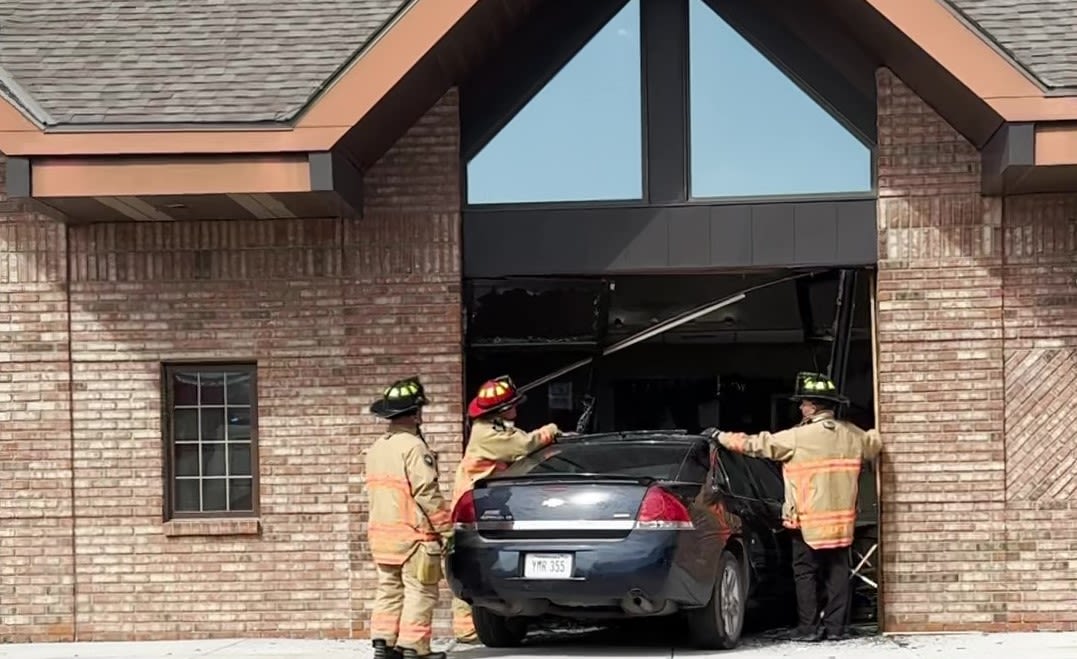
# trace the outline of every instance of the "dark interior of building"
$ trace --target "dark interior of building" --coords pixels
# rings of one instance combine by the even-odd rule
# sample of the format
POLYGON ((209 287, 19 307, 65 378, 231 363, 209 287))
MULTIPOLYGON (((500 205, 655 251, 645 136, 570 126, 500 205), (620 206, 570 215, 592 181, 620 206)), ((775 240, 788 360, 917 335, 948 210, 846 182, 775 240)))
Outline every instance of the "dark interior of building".
MULTIPOLYGON (((531 429, 552 420, 565 430, 574 430, 589 399, 595 401, 588 431, 680 429, 695 433, 709 426, 744 432, 775 431, 795 425, 800 414, 789 398, 797 371, 830 371, 851 403, 844 415, 862 428, 875 427, 871 327, 871 271, 826 270, 791 280, 792 271, 755 272, 749 273, 611 276, 604 278, 510 278, 467 282, 467 391, 472 392, 487 378, 508 374, 522 387, 565 366, 600 355, 601 351, 678 315, 758 286, 742 300, 640 342, 532 389, 519 411, 518 426, 531 429), (784 278, 782 283, 759 287, 784 278)), ((871 623, 876 617, 875 586, 855 577, 854 621, 871 623)), ((860 525, 873 527, 877 519, 875 475, 865 468, 861 484, 860 525)), ((873 528, 854 554, 854 564, 875 544, 873 528)), ((874 580, 873 570, 866 564, 858 573, 874 580)))

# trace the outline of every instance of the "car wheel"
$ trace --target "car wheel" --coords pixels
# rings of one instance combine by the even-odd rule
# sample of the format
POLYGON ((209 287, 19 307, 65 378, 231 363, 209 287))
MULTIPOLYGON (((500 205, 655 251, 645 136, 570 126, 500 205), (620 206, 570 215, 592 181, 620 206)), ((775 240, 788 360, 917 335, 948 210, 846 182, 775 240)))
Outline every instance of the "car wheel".
POLYGON ((689 629, 695 644, 704 649, 733 649, 739 642, 744 623, 747 599, 747 590, 743 568, 737 558, 728 551, 723 551, 720 560, 717 578, 711 600, 705 607, 690 612, 689 629))
POLYGON ((499 615, 485 608, 473 607, 472 612, 476 633, 480 641, 487 647, 496 648, 516 647, 520 645, 527 633, 527 622, 520 618, 510 618, 499 615))

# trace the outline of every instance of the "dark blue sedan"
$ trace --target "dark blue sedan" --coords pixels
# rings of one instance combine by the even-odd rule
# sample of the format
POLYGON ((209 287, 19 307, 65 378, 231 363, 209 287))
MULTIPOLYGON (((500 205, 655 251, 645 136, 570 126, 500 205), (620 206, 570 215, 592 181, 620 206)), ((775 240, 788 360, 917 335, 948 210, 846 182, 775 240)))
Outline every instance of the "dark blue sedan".
POLYGON ((454 594, 472 605, 477 634, 486 646, 507 647, 520 644, 531 622, 546 616, 601 620, 674 615, 686 615, 695 645, 710 649, 732 648, 738 643, 748 609, 760 605, 790 608, 792 583, 788 539, 779 519, 783 485, 776 465, 715 449, 705 438, 676 432, 633 432, 569 437, 536 452, 494 476, 478 482, 473 492, 460 500, 454 510, 455 542, 447 561, 447 579, 454 594))

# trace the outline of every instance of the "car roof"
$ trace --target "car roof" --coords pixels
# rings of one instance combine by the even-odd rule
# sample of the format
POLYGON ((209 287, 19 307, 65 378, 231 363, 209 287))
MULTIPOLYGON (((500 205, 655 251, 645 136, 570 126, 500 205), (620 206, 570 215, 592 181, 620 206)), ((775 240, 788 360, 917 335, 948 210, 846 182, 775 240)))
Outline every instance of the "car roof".
POLYGON ((559 444, 576 443, 607 443, 611 444, 626 443, 653 443, 680 444, 687 447, 694 443, 704 441, 704 437, 700 435, 689 434, 684 430, 632 430, 563 436, 557 440, 559 444))

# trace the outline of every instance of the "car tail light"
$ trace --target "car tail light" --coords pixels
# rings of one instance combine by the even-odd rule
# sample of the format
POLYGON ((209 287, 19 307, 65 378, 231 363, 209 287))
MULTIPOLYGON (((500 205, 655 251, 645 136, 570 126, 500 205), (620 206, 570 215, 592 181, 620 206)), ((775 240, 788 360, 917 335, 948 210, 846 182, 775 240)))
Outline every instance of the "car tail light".
POLYGON ((461 497, 456 504, 452 513, 452 521, 455 530, 473 530, 476 528, 477 516, 472 491, 467 491, 461 497))
POLYGON ((646 491, 637 516, 637 528, 653 530, 686 530, 694 528, 689 511, 681 501, 673 494, 657 486, 653 486, 646 491))

